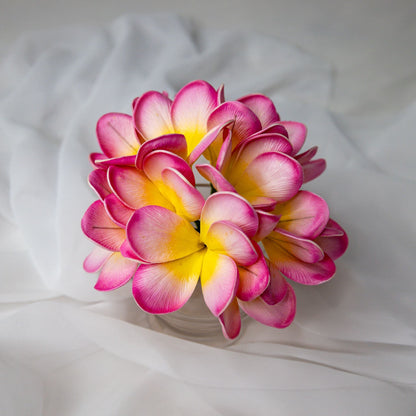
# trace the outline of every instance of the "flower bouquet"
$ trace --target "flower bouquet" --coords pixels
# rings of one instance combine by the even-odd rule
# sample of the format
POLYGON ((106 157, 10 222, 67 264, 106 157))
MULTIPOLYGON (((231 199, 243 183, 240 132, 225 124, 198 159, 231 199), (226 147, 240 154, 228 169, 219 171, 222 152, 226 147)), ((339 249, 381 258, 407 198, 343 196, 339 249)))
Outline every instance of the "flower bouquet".
POLYGON ((306 285, 318 285, 334 277, 336 268, 333 261, 344 253, 348 244, 347 235, 340 225, 329 217, 329 210, 324 198, 301 188, 303 184, 319 176, 326 167, 324 159, 315 159, 317 146, 300 153, 308 131, 302 123, 281 120, 272 101, 262 94, 251 94, 234 101, 225 101, 223 86, 217 90, 206 81, 194 81, 183 87, 171 101, 166 92, 149 91, 133 101, 133 114, 109 113, 99 118, 96 131, 102 153, 92 153, 90 158, 94 168, 89 176, 89 183, 100 198, 90 205, 82 219, 82 231, 98 245, 85 260, 84 269, 88 272, 100 272, 95 288, 104 291, 116 289, 132 280, 132 292, 137 305, 150 314, 167 314, 178 310, 188 301, 199 282, 205 304, 218 320, 225 338, 234 339, 241 332, 240 309, 259 322, 277 328, 287 327, 294 319, 296 307, 295 294, 287 279, 306 285), (208 197, 204 197, 195 179, 196 170, 206 180, 212 191, 208 197))

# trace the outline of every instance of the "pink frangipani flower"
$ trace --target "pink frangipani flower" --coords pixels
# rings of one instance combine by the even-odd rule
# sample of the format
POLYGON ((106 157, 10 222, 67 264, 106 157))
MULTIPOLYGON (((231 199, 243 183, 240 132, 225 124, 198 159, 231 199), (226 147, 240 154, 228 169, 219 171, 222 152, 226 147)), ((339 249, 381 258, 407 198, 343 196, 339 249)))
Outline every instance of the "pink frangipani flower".
POLYGON ((136 211, 127 227, 127 237, 131 247, 143 263, 138 269, 133 279, 133 294, 138 304, 145 310, 152 313, 166 313, 174 311, 183 306, 192 294, 200 276, 203 295, 208 307, 215 316, 219 316, 228 305, 236 292, 238 283, 238 266, 249 267, 258 261, 259 254, 249 236, 257 232, 257 216, 254 210, 243 198, 233 193, 215 193, 208 198, 201 211, 200 233, 184 218, 160 206, 147 206, 136 211))

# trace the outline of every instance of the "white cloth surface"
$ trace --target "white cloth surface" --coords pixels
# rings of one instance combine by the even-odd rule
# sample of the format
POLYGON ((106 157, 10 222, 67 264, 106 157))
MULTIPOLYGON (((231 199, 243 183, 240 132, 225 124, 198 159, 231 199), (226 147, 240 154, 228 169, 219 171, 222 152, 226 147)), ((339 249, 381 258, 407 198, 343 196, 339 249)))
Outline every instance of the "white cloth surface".
POLYGON ((120 17, 108 26, 58 29, 23 36, 8 52, 0 68, 0 249, 0 414, 41 416, 148 415, 379 415, 416 415, 416 288, 414 258, 416 251, 414 211, 416 200, 413 121, 416 117, 416 99, 392 111, 390 102, 354 115, 332 112, 329 105, 331 91, 336 87, 331 66, 287 42, 251 32, 198 29, 173 15, 120 17), (130 113, 132 99, 150 89, 167 90, 171 95, 192 79, 205 79, 216 87, 224 83, 228 100, 256 91, 272 97, 282 118, 304 122, 308 127, 307 147, 319 145, 319 156, 327 158, 328 170, 308 187, 328 200, 332 217, 348 231, 350 248, 338 262, 335 279, 320 287, 295 286, 299 309, 293 325, 279 331, 246 319, 242 336, 231 346, 220 348, 186 341, 149 329, 149 321, 134 303, 128 286, 107 294, 93 290, 96 277, 82 271, 82 261, 93 246, 81 232, 79 219, 95 197, 86 181, 90 168, 88 153, 99 150, 95 135, 95 123, 102 114, 113 111, 130 113))

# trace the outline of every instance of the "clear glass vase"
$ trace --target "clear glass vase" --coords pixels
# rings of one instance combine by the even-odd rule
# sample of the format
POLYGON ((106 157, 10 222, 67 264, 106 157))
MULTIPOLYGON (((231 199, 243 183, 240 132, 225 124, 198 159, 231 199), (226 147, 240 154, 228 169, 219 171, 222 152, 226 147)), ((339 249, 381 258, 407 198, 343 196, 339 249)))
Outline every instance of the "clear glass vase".
POLYGON ((155 330, 184 339, 212 346, 221 347, 225 347, 234 343, 238 338, 231 340, 224 337, 219 320, 209 310, 204 301, 200 284, 198 284, 193 294, 186 304, 180 310, 167 314, 150 316, 149 319, 150 326, 155 330))

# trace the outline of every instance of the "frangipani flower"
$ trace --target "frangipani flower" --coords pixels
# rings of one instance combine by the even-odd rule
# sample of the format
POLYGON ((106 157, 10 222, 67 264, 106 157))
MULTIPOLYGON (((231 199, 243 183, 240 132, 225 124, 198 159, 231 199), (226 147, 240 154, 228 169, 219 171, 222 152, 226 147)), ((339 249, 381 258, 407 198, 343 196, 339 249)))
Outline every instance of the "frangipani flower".
MULTIPOLYGON (((152 150, 142 158, 142 170, 128 166, 109 166, 107 175, 108 184, 118 198, 133 214, 135 210, 148 205, 157 205, 176 212, 191 221, 198 220, 204 199, 200 193, 195 187, 195 180, 192 170, 184 160, 175 154, 164 150, 152 150)), ((139 152, 139 157, 142 149, 146 150, 144 145, 139 152)))
MULTIPOLYGON (((133 116, 135 125, 143 141, 170 134, 182 134, 186 139, 188 155, 202 142, 210 129, 207 126, 207 120, 210 114, 219 103, 218 93, 211 85, 204 81, 195 81, 188 84, 178 92, 173 101, 171 101, 166 93, 160 93, 156 91, 148 91, 135 101, 133 116)), ((218 123, 214 128, 223 123, 218 123)))
POLYGON ((181 89, 172 101, 165 92, 149 91, 133 101, 133 115, 109 112, 98 120, 96 133, 102 153, 92 153, 91 158, 94 168, 89 177, 89 183, 99 197, 87 210, 81 222, 83 232, 98 245, 85 260, 84 269, 89 272, 101 271, 95 289, 112 290, 125 284, 133 277, 132 289, 135 300, 142 309, 150 313, 163 314, 176 311, 186 303, 200 281, 205 304, 218 320, 226 337, 234 338, 239 334, 241 326, 240 310, 263 324, 282 329, 293 321, 296 309, 295 293, 286 278, 307 285, 320 284, 332 278, 335 272, 334 260, 344 254, 349 240, 341 226, 329 217, 329 209, 323 198, 301 188, 303 184, 319 176, 326 167, 324 159, 315 159, 317 146, 301 153, 308 129, 302 123, 281 120, 272 101, 262 94, 251 94, 234 101, 225 101, 223 85, 217 90, 205 81, 193 81, 181 89), (218 191, 205 199, 197 188, 192 167, 202 154, 210 162, 197 165, 196 169, 218 191))
POLYGON ((234 101, 224 102, 213 111, 208 119, 208 129, 227 120, 234 120, 231 139, 229 143, 223 144, 225 137, 218 136, 205 153, 211 165, 221 170, 219 164, 224 163, 223 158, 228 156, 241 142, 263 135, 277 135, 288 140, 291 147, 286 146, 281 151, 298 160, 304 170, 304 182, 308 182, 321 174, 326 168, 325 160, 321 159, 312 160, 318 150, 316 146, 301 154, 298 154, 306 139, 307 130, 304 124, 293 121, 282 121, 272 101, 267 97, 261 94, 251 94, 234 101))
POLYGON ((344 253, 348 244, 348 240, 344 231, 339 225, 329 218, 329 210, 325 201, 317 195, 307 191, 300 191, 295 197, 285 203, 276 205, 273 213, 279 217, 279 221, 273 231, 261 241, 271 261, 280 271, 285 276, 299 283, 310 285, 320 284, 332 278, 336 270, 334 260, 344 253))
MULTIPOLYGON (((161 206, 147 206, 136 211, 127 225, 127 237, 130 245, 143 264, 138 269, 133 280, 133 294, 140 307, 151 313, 166 313, 174 311, 183 306, 192 294, 200 277, 203 296, 208 307, 215 316, 220 316, 235 295, 238 285, 238 267, 250 268, 259 260, 259 253, 255 245, 250 239, 257 231, 257 216, 253 208, 242 198, 236 194, 224 192, 211 195, 201 210, 200 233, 184 218, 161 206)), ((261 293, 268 284, 268 276, 260 266, 258 273, 264 285, 255 282, 245 289, 261 293)))
POLYGON ((237 192, 244 197, 256 208, 269 210, 273 208, 276 203, 285 201, 297 194, 303 182, 303 173, 301 165, 294 159, 285 153, 292 148, 289 141, 281 135, 275 134, 263 134, 247 139, 239 143, 231 153, 230 150, 231 140, 227 137, 220 152, 216 168, 209 164, 198 165, 197 169, 204 177, 210 181, 217 190, 225 190, 237 192))
MULTIPOLYGON (((165 151, 156 150, 147 152, 143 159, 143 170, 141 171, 132 166, 124 166, 110 165, 107 170, 101 169, 94 169, 89 176, 89 182, 100 198, 91 205, 83 217, 81 225, 85 234, 102 248, 96 249, 89 255, 84 263, 84 269, 89 272, 96 272, 102 267, 96 288, 100 290, 109 290, 114 289, 126 283, 132 276, 138 265, 138 259, 131 250, 126 239, 125 228, 136 209, 147 205, 158 204, 180 214, 191 221, 199 219, 200 212, 205 201, 202 196, 193 185, 195 181, 192 171, 183 159, 172 153, 165 151)), ((144 151, 149 150, 143 146, 144 151)))

